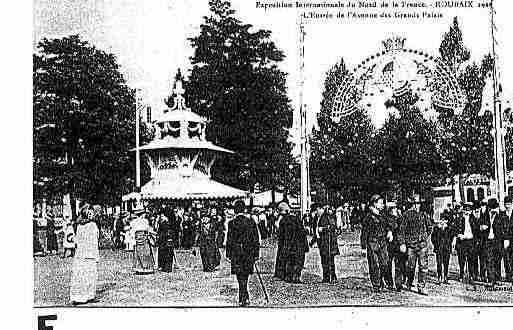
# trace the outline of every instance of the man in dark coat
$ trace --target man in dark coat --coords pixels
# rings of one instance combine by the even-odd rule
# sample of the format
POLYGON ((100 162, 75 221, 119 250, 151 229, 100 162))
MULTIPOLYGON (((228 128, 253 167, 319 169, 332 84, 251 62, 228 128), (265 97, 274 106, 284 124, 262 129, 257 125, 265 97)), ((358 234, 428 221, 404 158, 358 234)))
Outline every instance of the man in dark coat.
POLYGON ((300 279, 302 268, 303 270, 305 259, 305 254, 308 250, 308 244, 305 229, 300 219, 290 214, 290 206, 285 202, 281 202, 278 207, 282 216, 278 233, 278 239, 282 249, 282 255, 285 261, 285 281, 291 283, 301 283, 300 279))
POLYGON ((284 232, 280 231, 281 223, 284 219, 284 215, 279 212, 276 223, 277 229, 277 248, 275 264, 274 273, 274 278, 281 280, 285 280, 286 274, 286 257, 284 253, 284 248, 283 246, 284 242, 284 238, 283 233, 284 232))
POLYGON ((501 266, 500 262, 504 247, 504 243, 507 238, 507 234, 504 230, 506 218, 503 214, 499 212, 499 205, 496 198, 490 198, 487 205, 488 210, 480 221, 479 229, 483 244, 483 246, 486 262, 487 282, 493 287, 501 278, 501 266))
POLYGON ((429 237, 431 234, 433 225, 430 218, 425 214, 420 211, 420 198, 410 198, 407 202, 407 211, 403 213, 399 231, 399 240, 401 252, 406 252, 408 257, 407 264, 407 281, 406 286, 410 290, 415 276, 415 270, 418 262, 419 268, 417 283, 417 289, 420 294, 425 294, 426 277, 428 272, 428 253, 427 249, 429 237))
MULTIPOLYGON (((484 237, 479 232, 478 235, 475 237, 476 251, 478 262, 479 279, 482 281, 486 281, 486 257, 484 249, 484 237)), ((474 217, 477 219, 479 224, 487 212, 487 203, 484 199, 479 202, 476 202, 474 213, 474 217)))
POLYGON ((393 289, 392 277, 389 271, 389 266, 388 243, 393 239, 389 221, 381 214, 384 208, 384 199, 378 195, 373 195, 370 200, 369 212, 367 213, 362 222, 361 243, 361 248, 367 250, 367 255, 370 278, 374 292, 381 292, 384 280, 389 289, 393 289))
POLYGON ((249 275, 253 274, 255 261, 259 258, 259 238, 257 224, 244 214, 245 206, 243 201, 239 200, 234 203, 234 210, 236 214, 235 218, 229 222, 228 227, 226 247, 226 256, 231 262, 231 273, 236 275, 239 287, 239 306, 249 306, 248 279, 249 275))
POLYGON ((350 217, 350 221, 352 230, 353 231, 361 227, 363 219, 364 219, 366 214, 368 211, 366 203, 361 202, 360 206, 355 207, 350 217))
POLYGON ((506 280, 512 282, 513 282, 513 249, 512 245, 513 235, 513 203, 512 196, 507 196, 504 200, 505 212, 503 213, 504 219, 504 256, 504 262, 506 274, 506 280))
POLYGON ((318 242, 319 250, 321 258, 321 262, 323 274, 323 283, 332 283, 337 281, 334 258, 335 256, 340 254, 338 245, 336 229, 337 229, 335 216, 332 207, 327 205, 317 224, 318 242))
POLYGON ((198 233, 197 244, 199 247, 200 255, 202 262, 204 272, 213 272, 220 264, 221 256, 216 241, 216 220, 208 214, 208 210, 203 210, 201 215, 202 217, 200 221, 198 233))
POLYGON ((160 225, 159 223, 157 240, 158 250, 158 265, 160 269, 164 272, 172 272, 173 263, 174 255, 174 233, 168 218, 162 213, 159 216, 160 225))
POLYGON ((184 215, 182 220, 181 229, 182 234, 181 242, 183 249, 189 250, 193 247, 194 243, 196 222, 197 218, 195 213, 191 207, 184 215))
POLYGON ((478 263, 476 247, 476 239, 479 233, 479 223, 472 213, 473 204, 468 202, 463 204, 463 213, 454 219, 454 224, 453 228, 455 239, 455 247, 458 255, 459 271, 459 280, 463 282, 465 271, 465 265, 467 265, 470 283, 478 279, 478 263))
POLYGON ((388 278, 394 278, 395 286, 396 290, 399 292, 402 290, 403 284, 406 280, 406 269, 407 255, 400 251, 398 239, 398 235, 400 223, 401 218, 396 204, 395 202, 387 203, 388 213, 388 220, 390 228, 392 231, 392 242, 387 239, 388 247, 389 260, 388 267, 388 278), (395 266, 395 271, 392 275, 392 264, 396 265, 395 266))
POLYGON ((438 284, 448 284, 448 270, 451 252, 452 252, 452 245, 454 234, 453 228, 452 227, 454 223, 448 211, 444 210, 440 216, 440 220, 435 225, 431 236, 431 240, 436 257, 438 284))

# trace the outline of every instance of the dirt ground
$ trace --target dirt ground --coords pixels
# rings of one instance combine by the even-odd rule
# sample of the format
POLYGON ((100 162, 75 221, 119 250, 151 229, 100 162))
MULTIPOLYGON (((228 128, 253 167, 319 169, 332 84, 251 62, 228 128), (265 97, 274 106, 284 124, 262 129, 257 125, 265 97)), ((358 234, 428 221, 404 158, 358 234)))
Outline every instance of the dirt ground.
MULTIPOLYGON (((302 274, 303 284, 289 284, 273 279, 276 244, 271 240, 264 241, 258 266, 271 301, 267 304, 256 274, 250 278, 249 287, 251 299, 251 306, 266 307, 322 306, 343 305, 372 306, 380 305, 391 306, 426 306, 513 305, 513 288, 510 283, 503 283, 493 292, 482 286, 472 287, 457 281, 457 257, 452 255, 449 278, 451 283, 444 285, 436 285, 436 265, 434 256, 431 252, 429 259, 428 296, 423 296, 410 292, 394 292, 372 293, 368 273, 366 256, 359 246, 357 234, 344 232, 339 239, 341 255, 336 258, 338 282, 333 284, 321 283, 320 259, 318 249, 313 247, 307 255, 305 268, 302 274)), ((84 306, 118 307, 133 306, 190 307, 235 306, 237 302, 237 281, 230 273, 229 261, 224 257, 224 249, 220 249, 223 256, 218 272, 203 273, 199 255, 194 256, 191 251, 179 250, 175 252, 178 265, 172 273, 156 272, 150 275, 136 275, 132 270, 131 252, 100 250, 99 275, 97 293, 98 301, 84 306)), ((58 256, 34 257, 34 307, 69 306, 69 289, 72 258, 62 259, 58 256)))

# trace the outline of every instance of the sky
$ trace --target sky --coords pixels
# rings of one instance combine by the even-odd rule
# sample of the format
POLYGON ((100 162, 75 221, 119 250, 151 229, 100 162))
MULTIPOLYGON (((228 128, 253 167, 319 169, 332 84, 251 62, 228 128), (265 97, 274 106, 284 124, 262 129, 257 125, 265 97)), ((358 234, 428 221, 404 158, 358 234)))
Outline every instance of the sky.
MULTIPOLYGON (((174 74, 179 67, 184 73, 191 68, 189 58, 194 53, 186 39, 197 34, 204 17, 209 13, 207 0, 153 0, 149 1, 131 0, 34 0, 33 14, 34 30, 33 48, 42 37, 52 38, 77 33, 98 47, 116 54, 126 79, 131 86, 141 89, 144 100, 158 112, 165 106, 162 100, 169 95, 174 74)), ((489 15, 488 9, 440 9, 444 16, 440 19, 390 21, 319 19, 307 19, 305 29, 305 69, 304 102, 308 110, 308 118, 311 124, 320 105, 325 73, 342 57, 351 68, 370 55, 382 50, 381 41, 391 36, 398 35, 406 38, 405 47, 421 50, 436 56, 443 34, 448 30, 454 16, 458 16, 465 44, 471 51, 473 61, 478 61, 491 50, 489 15)), ((282 9, 263 10, 256 7, 256 0, 231 0, 232 6, 236 11, 237 18, 258 28, 271 30, 273 42, 287 55, 280 68, 288 74, 287 87, 294 108, 298 108, 299 50, 298 10, 282 9)), ((513 88, 513 63, 503 61, 513 55, 513 42, 507 35, 513 28, 513 22, 508 18, 512 7, 507 0, 496 0, 500 68, 503 85, 507 95, 513 88)), ((386 113, 379 109, 373 112, 376 122, 382 121, 386 113)), ((262 4, 278 2, 261 0, 262 4)), ((324 2, 320 1, 303 0, 303 2, 324 2)), ((427 4, 434 0, 425 0, 427 4)))

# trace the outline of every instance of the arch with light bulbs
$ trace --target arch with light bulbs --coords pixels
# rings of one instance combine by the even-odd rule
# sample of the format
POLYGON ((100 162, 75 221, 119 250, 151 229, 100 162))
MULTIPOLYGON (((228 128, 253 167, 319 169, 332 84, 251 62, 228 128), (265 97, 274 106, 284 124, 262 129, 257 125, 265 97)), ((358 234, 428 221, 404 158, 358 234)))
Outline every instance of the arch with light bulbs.
MULTIPOLYGON (((467 104, 467 99, 451 69, 439 58, 420 50, 404 48, 404 38, 396 37, 384 41, 385 50, 369 56, 357 65, 343 80, 336 91, 331 111, 331 117, 334 122, 338 122, 343 118, 349 116, 362 106, 361 101, 377 93, 385 94, 387 92, 394 96, 400 96, 411 90, 421 94, 423 98, 430 98, 431 104, 443 109, 451 110, 459 114, 467 104)), ((364 105, 371 108, 372 104, 368 103, 364 105)))

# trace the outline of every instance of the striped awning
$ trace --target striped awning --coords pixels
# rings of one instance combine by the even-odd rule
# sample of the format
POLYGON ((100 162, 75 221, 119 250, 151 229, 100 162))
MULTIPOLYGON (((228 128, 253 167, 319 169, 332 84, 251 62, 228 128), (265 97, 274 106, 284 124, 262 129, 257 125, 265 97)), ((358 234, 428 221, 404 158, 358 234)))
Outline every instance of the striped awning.
POLYGON ((248 192, 220 183, 209 178, 182 177, 178 178, 153 179, 141 188, 141 195, 143 200, 154 200, 158 199, 177 200, 194 200, 217 199, 227 199, 244 198, 248 196, 248 192))

